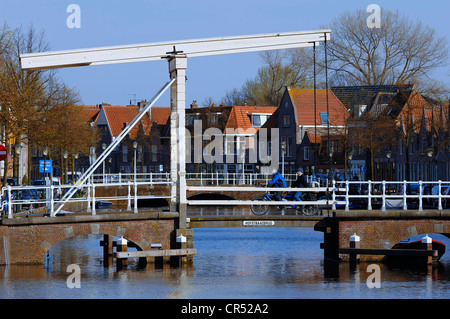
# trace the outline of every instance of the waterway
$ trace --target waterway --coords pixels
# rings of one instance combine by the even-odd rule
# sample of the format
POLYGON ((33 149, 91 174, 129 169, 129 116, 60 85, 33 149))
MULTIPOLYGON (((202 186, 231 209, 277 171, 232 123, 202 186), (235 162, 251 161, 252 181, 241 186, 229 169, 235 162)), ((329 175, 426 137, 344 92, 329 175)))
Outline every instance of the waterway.
MULTIPOLYGON (((117 271, 115 267, 105 268, 102 263, 102 248, 98 243, 102 239, 99 235, 79 236, 62 241, 52 247, 43 265, 29 266, 0 266, 0 299, 78 298, 97 299, 212 299, 245 299, 374 299, 445 299, 450 297, 450 253, 445 253, 438 266, 413 268, 393 267, 380 263, 375 264, 378 270, 379 288, 374 287, 371 264, 361 263, 354 269, 350 269, 348 263, 340 263, 337 267, 329 266, 323 259, 323 251, 319 246, 323 239, 323 234, 310 228, 245 227, 239 228, 214 228, 194 229, 194 247, 198 250, 192 266, 172 268, 168 265, 157 269, 152 263, 142 270, 133 262, 125 270, 117 271), (79 265, 79 288, 70 288, 75 282, 66 268, 72 264, 79 265)), ((433 238, 441 240, 450 247, 449 238, 436 234, 430 234, 433 238)))

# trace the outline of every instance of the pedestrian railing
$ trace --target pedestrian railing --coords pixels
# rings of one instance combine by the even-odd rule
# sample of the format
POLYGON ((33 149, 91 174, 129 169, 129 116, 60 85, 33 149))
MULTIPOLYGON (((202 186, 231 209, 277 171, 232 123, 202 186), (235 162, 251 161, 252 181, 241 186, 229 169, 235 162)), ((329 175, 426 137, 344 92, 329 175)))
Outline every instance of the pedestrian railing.
MULTIPOLYGON (((138 191, 139 187, 146 186, 167 185, 172 183, 165 180, 161 181, 156 180, 151 182, 140 182, 136 180, 126 180, 128 181, 105 183, 96 183, 90 182, 77 187, 77 196, 73 196, 70 200, 63 202, 63 194, 74 186, 72 185, 51 185, 29 186, 9 186, 2 188, 1 195, 2 199, 0 207, 3 215, 7 215, 8 218, 13 218, 15 215, 32 213, 35 208, 45 207, 46 213, 53 217, 56 207, 60 204, 84 203, 83 208, 86 212, 90 212, 95 216, 98 205, 106 202, 121 201, 127 201, 127 211, 133 211, 138 214, 138 201, 145 199, 170 199, 171 195, 138 195, 138 191), (115 187, 127 187, 127 194, 120 196, 116 195, 110 196, 101 196, 95 195, 99 188, 112 188, 115 187)), ((64 213, 64 210, 59 213, 64 213)))
MULTIPOLYGON (((204 185, 188 184, 185 191, 194 191, 210 193, 225 192, 250 192, 255 195, 262 195, 266 192, 282 191, 287 192, 314 192, 320 194, 319 198, 315 201, 281 201, 261 202, 250 199, 246 200, 188 200, 183 204, 192 205, 250 205, 254 204, 277 205, 319 205, 326 208, 351 210, 356 205, 361 209, 386 211, 390 209, 405 210, 413 208, 421 211, 425 208, 442 210, 450 207, 450 182, 446 181, 345 181, 332 181, 331 187, 289 188, 269 188, 253 185, 235 184, 227 185, 221 184, 204 185)), ((99 183, 96 175, 86 183, 77 187, 77 195, 68 201, 62 202, 63 194, 74 185, 11 186, 3 187, 1 193, 1 203, 0 207, 3 215, 13 219, 14 215, 32 212, 31 208, 44 207, 50 216, 54 216, 55 208, 60 204, 83 202, 87 212, 96 213, 96 204, 106 201, 127 201, 127 211, 138 213, 138 201, 144 199, 158 199, 177 200, 168 195, 138 195, 138 188, 145 186, 168 185, 172 184, 168 175, 155 173, 147 175, 143 174, 139 176, 133 174, 129 175, 124 174, 117 180, 102 179, 99 183), (120 196, 115 195, 99 197, 96 193, 100 187, 127 187, 127 194, 120 196), (42 195, 36 198, 36 192, 42 195)), ((265 180, 262 184, 266 184, 265 180)))

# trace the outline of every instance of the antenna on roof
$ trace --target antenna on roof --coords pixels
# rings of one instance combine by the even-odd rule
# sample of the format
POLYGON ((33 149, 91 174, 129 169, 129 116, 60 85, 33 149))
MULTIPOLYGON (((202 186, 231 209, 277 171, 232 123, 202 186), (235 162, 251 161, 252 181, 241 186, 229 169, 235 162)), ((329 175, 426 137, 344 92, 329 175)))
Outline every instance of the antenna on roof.
POLYGON ((132 100, 130 100, 130 105, 137 105, 136 104, 136 100, 137 102, 136 98, 136 94, 134 92, 133 94, 129 94, 127 95, 131 95, 135 98, 133 100, 133 104, 132 104, 132 100))

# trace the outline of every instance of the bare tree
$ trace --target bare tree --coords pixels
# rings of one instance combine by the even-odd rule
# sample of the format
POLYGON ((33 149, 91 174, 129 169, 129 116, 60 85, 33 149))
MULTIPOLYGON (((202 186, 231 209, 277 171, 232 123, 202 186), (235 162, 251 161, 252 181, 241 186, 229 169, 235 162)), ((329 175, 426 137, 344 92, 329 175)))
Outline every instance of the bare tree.
POLYGON ((356 11, 344 13, 332 21, 329 27, 332 31, 332 36, 328 48, 330 63, 329 67, 335 72, 334 76, 341 84, 356 85, 403 84, 416 81, 422 78, 428 78, 431 71, 446 64, 448 53, 447 44, 444 37, 439 37, 434 29, 419 22, 412 21, 404 16, 400 15, 398 11, 394 12, 387 10, 382 11, 380 28, 368 28, 367 23, 367 13, 361 9, 356 11))
POLYGON ((286 86, 297 88, 311 88, 313 84, 313 64, 312 51, 301 48, 297 49, 270 51, 265 51, 260 54, 265 64, 265 65, 258 70, 257 76, 253 79, 246 81, 242 88, 243 94, 247 99, 259 105, 264 105, 277 106, 281 101, 286 86))

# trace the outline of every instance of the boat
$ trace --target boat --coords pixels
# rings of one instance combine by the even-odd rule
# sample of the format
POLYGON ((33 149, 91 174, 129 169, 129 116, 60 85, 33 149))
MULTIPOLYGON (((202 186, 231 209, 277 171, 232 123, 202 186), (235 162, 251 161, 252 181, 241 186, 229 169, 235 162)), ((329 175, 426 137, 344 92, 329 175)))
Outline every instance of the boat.
MULTIPOLYGON (((389 262, 399 262, 403 263, 408 262, 421 262, 427 257, 419 256, 406 256, 392 255, 388 255, 385 259, 389 262)), ((423 249, 421 240, 416 240, 410 241, 410 238, 405 240, 401 241, 393 246, 392 249, 423 249)), ((433 256, 433 262, 439 261, 442 256, 445 252, 446 248, 445 244, 439 241, 432 239, 432 249, 438 251, 438 256, 433 256)))
POLYGON ((98 209, 102 209, 111 208, 112 204, 112 202, 108 201, 101 200, 96 202, 96 208, 98 209))

